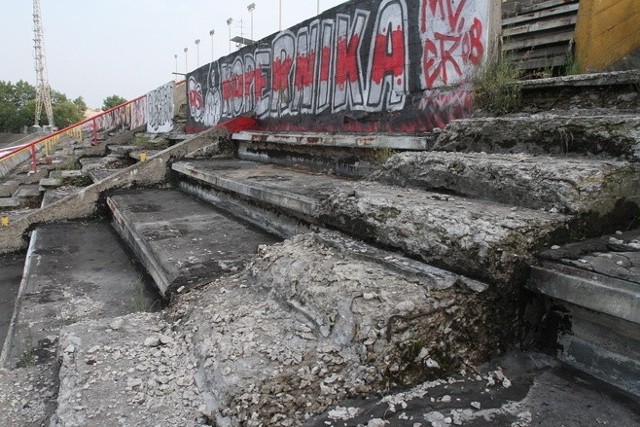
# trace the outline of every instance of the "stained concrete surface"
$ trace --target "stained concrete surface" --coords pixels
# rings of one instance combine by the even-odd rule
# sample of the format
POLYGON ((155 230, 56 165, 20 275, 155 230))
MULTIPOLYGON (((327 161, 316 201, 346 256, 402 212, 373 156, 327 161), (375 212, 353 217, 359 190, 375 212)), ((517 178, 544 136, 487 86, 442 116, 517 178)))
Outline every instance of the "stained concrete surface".
POLYGON ((128 191, 108 197, 107 203, 114 214, 114 226, 129 243, 155 281, 160 293, 164 295, 183 286, 190 287, 211 281, 225 273, 241 269, 246 259, 254 253, 259 245, 274 243, 277 239, 253 226, 225 215, 218 211, 212 206, 189 195, 175 190, 148 189, 137 191, 128 191))
POLYGON ((629 396, 589 376, 567 367, 551 357, 539 353, 514 351, 498 359, 475 369, 468 370, 466 375, 457 375, 445 380, 427 382, 409 390, 397 393, 389 392, 382 397, 345 401, 305 423, 304 427, 388 426, 409 427, 443 427, 451 425, 462 425, 468 427, 528 427, 533 426, 556 427, 577 427, 602 425, 630 427, 640 425, 640 404, 629 396))
POLYGON ((25 253, 13 253, 0 256, 0 353, 2 350, 13 312, 16 299, 24 267, 25 253))
POLYGON ((7 338, 0 362, 5 367, 13 367, 27 360, 32 364, 47 361, 56 351, 55 344, 59 330, 62 326, 86 319, 109 318, 133 312, 149 309, 157 298, 147 291, 147 278, 132 261, 130 256, 109 223, 98 221, 84 221, 80 222, 43 225, 34 231, 28 255, 24 282, 21 287, 13 322, 7 338))

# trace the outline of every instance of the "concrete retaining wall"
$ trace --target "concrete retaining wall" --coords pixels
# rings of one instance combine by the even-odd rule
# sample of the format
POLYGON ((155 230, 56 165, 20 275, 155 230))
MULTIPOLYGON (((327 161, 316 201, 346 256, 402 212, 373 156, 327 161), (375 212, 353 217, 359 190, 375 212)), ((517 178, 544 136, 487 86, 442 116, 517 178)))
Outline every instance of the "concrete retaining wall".
POLYGON ((365 131, 422 131, 443 126, 452 119, 464 116, 471 108, 471 89, 468 78, 488 59, 490 48, 491 30, 498 31, 500 0, 360 0, 346 3, 291 28, 280 32, 187 74, 188 113, 187 132, 198 132, 229 118, 247 114, 255 115, 267 130, 365 131))
MULTIPOLYGON (((619 61, 627 55, 640 48, 640 2, 636 0, 581 0, 580 5, 576 30, 576 39, 577 59, 582 71, 588 71, 603 70, 619 61)), ((637 68, 640 64, 636 63, 634 68, 637 68)))

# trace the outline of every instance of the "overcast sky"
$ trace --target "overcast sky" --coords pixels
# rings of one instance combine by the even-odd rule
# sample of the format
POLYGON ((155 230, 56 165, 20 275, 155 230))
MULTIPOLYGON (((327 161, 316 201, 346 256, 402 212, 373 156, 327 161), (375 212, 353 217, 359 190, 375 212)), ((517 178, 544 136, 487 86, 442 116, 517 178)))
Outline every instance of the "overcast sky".
MULTIPOLYGON (((200 66, 211 61, 211 38, 208 31, 214 29, 214 54, 216 58, 229 53, 227 18, 233 18, 231 33, 233 37, 241 33, 240 23, 242 19, 244 37, 250 37, 250 15, 246 6, 255 2, 253 31, 256 41, 279 30, 279 1, 282 5, 282 27, 286 28, 315 15, 318 0, 41 0, 49 81, 52 88, 66 94, 71 100, 81 95, 90 107, 101 107, 104 98, 115 94, 130 99, 143 94, 171 80, 176 67, 174 55, 178 53, 178 72, 185 73, 185 58, 184 47, 188 48, 188 63, 190 71, 196 67, 196 39, 200 39, 200 66)), ((15 82, 21 79, 35 85, 33 42, 32 0, 4 0, 0 12, 0 80, 15 82)), ((345 0, 319 0, 320 12, 345 2, 345 0)))

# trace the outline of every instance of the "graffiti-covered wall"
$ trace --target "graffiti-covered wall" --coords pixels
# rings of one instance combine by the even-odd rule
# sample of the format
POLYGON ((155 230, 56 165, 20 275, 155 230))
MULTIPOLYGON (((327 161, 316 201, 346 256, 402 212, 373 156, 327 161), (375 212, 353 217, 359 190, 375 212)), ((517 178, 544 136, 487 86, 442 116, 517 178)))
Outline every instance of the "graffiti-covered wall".
POLYGON ((255 115, 267 130, 371 131, 421 131, 443 126, 452 119, 464 116, 471 108, 470 76, 487 57, 489 0, 361 0, 346 3, 289 29, 285 30, 194 71, 187 76, 187 91, 189 107, 187 131, 197 132, 233 117, 246 114, 255 115))
POLYGON ((173 128, 174 106, 174 82, 170 82, 150 92, 146 96, 147 133, 162 133, 171 131, 173 128))

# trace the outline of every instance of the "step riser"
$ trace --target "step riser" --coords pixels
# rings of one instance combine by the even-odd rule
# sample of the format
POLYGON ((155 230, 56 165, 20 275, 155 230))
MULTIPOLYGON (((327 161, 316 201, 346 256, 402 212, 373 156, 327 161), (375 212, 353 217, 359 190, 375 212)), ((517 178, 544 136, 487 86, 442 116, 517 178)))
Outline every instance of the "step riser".
POLYGON ((619 354, 613 353, 571 336, 564 336, 558 342, 565 348, 558 356, 561 360, 570 365, 597 378, 636 396, 640 398, 640 377, 637 372, 640 372, 640 363, 635 360, 631 360, 619 354))
POLYGON ((367 175, 375 170, 376 154, 368 150, 341 149, 330 147, 325 148, 309 147, 301 148, 284 144, 246 143, 242 142, 238 144, 237 158, 244 160, 286 166, 296 165, 319 171, 331 171, 336 174, 354 177, 361 177, 367 175))
POLYGON ((228 213, 268 232, 284 239, 290 238, 299 234, 311 231, 311 226, 296 219, 271 210, 261 208, 245 202, 231 196, 227 193, 214 190, 210 187, 206 187, 190 181, 182 180, 178 182, 178 188, 185 193, 190 194, 228 213))
POLYGON ((107 204, 111 211, 114 218, 112 224, 114 228, 120 236, 134 252, 137 258, 154 281, 157 289, 164 298, 168 289, 171 284, 168 273, 162 267, 162 266, 152 254, 142 240, 138 238, 131 228, 131 224, 126 219, 119 210, 117 205, 111 198, 107 198, 107 204))
POLYGON ((604 157, 624 158, 635 161, 640 160, 640 115, 625 116, 615 115, 607 117, 598 116, 594 117, 558 118, 541 115, 521 118, 497 118, 457 120, 449 124, 438 138, 433 150, 438 151, 548 154, 563 156, 568 155, 596 155, 604 157))

